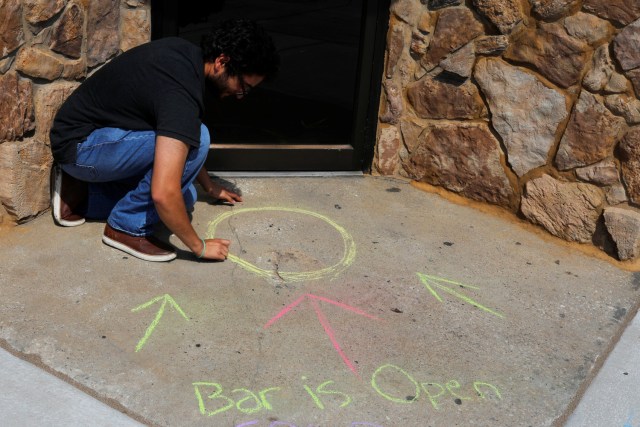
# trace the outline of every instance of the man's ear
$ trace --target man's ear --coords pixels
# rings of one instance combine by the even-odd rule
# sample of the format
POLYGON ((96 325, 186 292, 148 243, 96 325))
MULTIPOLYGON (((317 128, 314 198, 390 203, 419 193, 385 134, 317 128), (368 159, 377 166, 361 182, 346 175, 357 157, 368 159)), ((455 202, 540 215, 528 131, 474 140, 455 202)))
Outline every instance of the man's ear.
POLYGON ((230 60, 229 56, 223 53, 222 53, 216 58, 216 62, 217 62, 221 63, 219 64, 225 66, 230 60))
POLYGON ((225 71, 226 64, 229 62, 230 58, 225 54, 220 54, 213 62, 213 70, 215 75, 217 75, 225 71))

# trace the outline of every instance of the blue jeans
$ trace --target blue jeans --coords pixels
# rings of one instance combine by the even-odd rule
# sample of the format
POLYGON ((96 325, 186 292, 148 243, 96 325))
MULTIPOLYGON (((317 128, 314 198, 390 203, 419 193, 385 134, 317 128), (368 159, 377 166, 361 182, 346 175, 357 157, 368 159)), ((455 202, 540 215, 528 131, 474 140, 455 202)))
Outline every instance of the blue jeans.
MULTIPOLYGON (((78 145, 76 164, 60 165, 64 171, 75 178, 89 183, 88 205, 85 216, 91 219, 107 219, 108 224, 115 229, 136 236, 146 236, 152 234, 154 226, 160 219, 151 197, 151 180, 153 168, 156 135, 154 131, 131 131, 115 128, 101 128, 92 132, 86 140, 78 145)), ((190 147, 182 177, 182 192, 187 209, 191 210, 198 198, 193 184, 206 159, 210 143, 210 136, 207 127, 201 124, 200 148, 190 147)))

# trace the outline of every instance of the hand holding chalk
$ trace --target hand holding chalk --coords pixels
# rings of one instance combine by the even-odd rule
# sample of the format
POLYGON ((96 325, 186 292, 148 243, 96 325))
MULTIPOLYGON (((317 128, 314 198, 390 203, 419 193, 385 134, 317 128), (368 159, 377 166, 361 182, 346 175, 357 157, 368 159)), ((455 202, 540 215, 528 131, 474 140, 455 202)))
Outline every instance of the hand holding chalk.
POLYGON ((223 239, 213 238, 215 239, 209 239, 203 240, 204 247, 203 248, 203 254, 199 257, 205 259, 218 260, 222 261, 226 259, 228 255, 229 251, 229 246, 231 242, 229 240, 223 239))

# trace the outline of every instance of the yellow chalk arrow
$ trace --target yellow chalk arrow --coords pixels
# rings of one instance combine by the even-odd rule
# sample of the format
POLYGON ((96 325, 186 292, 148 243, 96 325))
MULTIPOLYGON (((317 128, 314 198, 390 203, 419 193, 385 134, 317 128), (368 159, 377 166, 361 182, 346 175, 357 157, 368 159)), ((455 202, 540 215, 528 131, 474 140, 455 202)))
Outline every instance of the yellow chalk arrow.
POLYGON ((144 309, 152 305, 161 300, 163 301, 153 321, 146 330, 145 334, 136 346, 135 352, 138 352, 145 344, 148 339, 149 338, 160 321, 165 310, 168 301, 174 309, 180 313, 185 320, 189 321, 189 318, 170 295, 166 294, 165 295, 157 297, 132 309, 132 312, 136 312, 144 309))
POLYGON ((479 289, 478 287, 463 284, 443 278, 427 275, 420 272, 416 273, 423 284, 439 302, 443 301, 439 294, 433 288, 437 288, 454 296, 482 310, 501 318, 504 318, 504 315, 488 308, 482 305, 468 297, 441 283, 453 284, 464 288, 479 289))

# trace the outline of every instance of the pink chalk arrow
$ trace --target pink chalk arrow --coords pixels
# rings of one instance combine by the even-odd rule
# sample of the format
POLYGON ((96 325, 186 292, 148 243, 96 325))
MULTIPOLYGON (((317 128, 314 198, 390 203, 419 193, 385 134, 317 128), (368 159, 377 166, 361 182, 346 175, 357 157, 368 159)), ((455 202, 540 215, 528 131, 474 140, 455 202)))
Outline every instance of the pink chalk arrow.
POLYGON ((283 309, 275 316, 268 321, 264 326, 265 329, 269 327, 306 299, 308 299, 327 335, 331 341, 334 347, 344 362, 354 374, 358 375, 355 367, 345 354, 336 338, 333 330, 326 317, 320 307, 318 301, 322 301, 342 308, 371 319, 378 320, 379 319, 357 308, 323 297, 311 294, 305 294, 294 301, 283 309))

